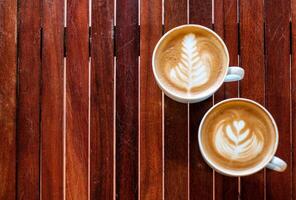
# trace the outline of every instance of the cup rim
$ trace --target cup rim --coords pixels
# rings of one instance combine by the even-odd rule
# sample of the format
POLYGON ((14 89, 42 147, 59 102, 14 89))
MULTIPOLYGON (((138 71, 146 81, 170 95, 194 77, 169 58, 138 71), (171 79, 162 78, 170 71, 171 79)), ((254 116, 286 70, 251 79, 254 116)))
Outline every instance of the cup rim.
POLYGON ((217 33, 210 29, 204 26, 196 24, 185 24, 173 28, 164 34, 159 40, 154 48, 152 56, 152 68, 155 79, 161 89, 164 90, 172 96, 182 101, 182 102, 187 101, 191 102, 196 100, 203 99, 215 93, 221 86, 224 82, 229 66, 229 52, 227 47, 224 41, 223 40, 217 33), (227 58, 227 61, 225 67, 226 69, 224 73, 220 83, 215 87, 207 93, 200 95, 198 94, 193 96, 185 97, 181 95, 179 95, 175 93, 166 87, 160 80, 156 72, 156 66, 155 62, 156 52, 163 40, 165 40, 168 35, 173 32, 180 29, 186 28, 187 27, 193 27, 205 30, 209 32, 217 38, 222 45, 227 58))
POLYGON ((261 170, 266 167, 266 166, 271 160, 274 157, 278 147, 279 136, 278 132, 278 128, 276 123, 273 117, 269 111, 263 106, 257 102, 253 100, 245 98, 231 98, 222 101, 216 104, 209 109, 203 117, 200 123, 198 133, 198 143, 201 154, 204 159, 208 165, 216 171, 224 175, 231 176, 239 177, 240 176, 247 176, 255 173, 261 170), (201 140, 202 129, 204 122, 207 117, 212 111, 214 109, 220 105, 227 102, 231 102, 229 101, 243 101, 251 103, 257 106, 263 110, 268 116, 272 122, 273 125, 275 130, 275 134, 276 136, 274 145, 272 153, 270 153, 265 161, 260 163, 260 164, 255 167, 241 171, 227 170, 215 165, 207 156, 203 147, 201 140))

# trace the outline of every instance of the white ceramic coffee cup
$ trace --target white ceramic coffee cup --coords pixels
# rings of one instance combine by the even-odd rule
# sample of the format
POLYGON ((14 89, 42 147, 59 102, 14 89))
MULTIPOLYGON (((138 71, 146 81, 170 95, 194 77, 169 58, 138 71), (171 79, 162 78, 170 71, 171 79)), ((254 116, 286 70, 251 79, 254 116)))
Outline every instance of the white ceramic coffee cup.
POLYGON ((232 98, 220 102, 216 104, 211 108, 210 108, 204 116, 200 124, 198 132, 198 141, 200 150, 203 157, 207 164, 216 171, 222 174, 230 176, 245 176, 253 174, 257 172, 266 167, 267 168, 275 171, 282 172, 287 168, 287 166, 286 162, 279 158, 275 156, 276 150, 277 150, 279 137, 278 133, 278 129, 274 119, 268 110, 258 103, 252 100, 243 98, 232 98), (207 154, 204 149, 203 146, 201 136, 202 138, 202 130, 204 122, 207 117, 212 111, 215 108, 221 104, 225 103, 226 102, 233 101, 235 100, 246 101, 252 103, 260 108, 268 115, 274 126, 276 135, 273 151, 263 159, 266 162, 261 162, 260 164, 253 168, 242 171, 237 171, 224 169, 216 165, 208 158, 207 154))
POLYGON ((161 38, 158 42, 154 49, 152 59, 152 63, 153 73, 157 83, 163 92, 169 97, 175 100, 176 101, 183 103, 194 103, 202 101, 208 98, 214 94, 221 86, 224 82, 230 82, 242 80, 244 76, 244 71, 241 67, 235 66, 233 66, 229 67, 229 55, 228 50, 225 44, 218 34, 206 27, 200 25, 192 24, 187 24, 185 25, 179 26, 172 29, 162 36, 161 38), (156 52, 163 40, 165 40, 172 32, 188 27, 193 27, 197 29, 201 29, 205 30, 219 40, 223 46, 225 53, 227 61, 227 65, 224 67, 228 69, 226 71, 225 69, 224 77, 221 81, 217 86, 212 88, 208 93, 199 95, 195 95, 190 97, 182 96, 175 93, 166 87, 161 81, 156 71, 156 52))

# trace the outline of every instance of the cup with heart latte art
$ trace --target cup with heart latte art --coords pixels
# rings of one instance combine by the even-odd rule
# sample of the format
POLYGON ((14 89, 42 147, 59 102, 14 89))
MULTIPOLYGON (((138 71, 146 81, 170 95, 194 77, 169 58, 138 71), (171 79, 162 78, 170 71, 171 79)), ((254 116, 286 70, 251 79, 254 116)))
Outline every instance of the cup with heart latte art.
POLYGON ((212 107, 204 116, 200 124, 198 136, 201 153, 207 163, 215 170, 223 174, 231 176, 244 176, 252 174, 266 167, 273 170, 281 172, 285 170, 287 165, 284 161, 274 155, 277 149, 279 137, 278 133, 278 129, 274 119, 268 111, 262 106, 256 102, 248 99, 240 98, 233 98, 221 102, 212 107))
POLYGON ((229 54, 226 46, 222 39, 213 31, 203 26, 197 25, 189 24, 177 27, 167 32, 159 41, 154 49, 153 53, 152 62, 153 72, 157 83, 166 95, 175 100, 184 103, 193 103, 202 101, 208 98, 214 94, 224 82, 237 81, 243 79, 244 71, 241 67, 229 67, 229 54))

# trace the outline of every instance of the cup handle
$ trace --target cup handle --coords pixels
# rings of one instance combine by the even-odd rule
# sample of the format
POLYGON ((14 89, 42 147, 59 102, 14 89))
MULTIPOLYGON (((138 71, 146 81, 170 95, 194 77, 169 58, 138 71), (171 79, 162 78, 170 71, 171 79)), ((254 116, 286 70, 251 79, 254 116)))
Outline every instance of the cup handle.
POLYGON ((288 167, 287 166, 286 162, 279 158, 275 156, 271 159, 271 161, 265 166, 269 169, 280 172, 286 171, 284 170, 288 167))
POLYGON ((228 67, 228 71, 226 76, 224 82, 230 82, 242 80, 244 76, 244 69, 240 67, 236 66, 230 66, 232 67, 228 67))

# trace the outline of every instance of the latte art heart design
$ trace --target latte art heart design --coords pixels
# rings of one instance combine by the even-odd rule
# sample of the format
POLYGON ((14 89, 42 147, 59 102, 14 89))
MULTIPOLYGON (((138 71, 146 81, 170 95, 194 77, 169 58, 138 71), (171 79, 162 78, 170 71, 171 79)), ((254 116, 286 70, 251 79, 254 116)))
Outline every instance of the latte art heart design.
POLYGON ((252 159, 258 155, 263 149, 263 145, 262 134, 257 129, 257 132, 249 129, 251 128, 246 127, 246 122, 243 120, 235 120, 229 123, 222 123, 217 129, 215 137, 215 146, 220 155, 228 159, 239 161, 247 161, 252 159))
POLYGON ((209 80, 210 74, 210 63, 208 55, 203 55, 199 52, 197 47, 198 43, 195 35, 191 33, 184 36, 182 43, 181 52, 181 59, 179 63, 175 66, 170 69, 169 76, 170 80, 184 88, 186 88, 188 92, 192 89, 191 88, 200 86, 204 84, 209 80))

